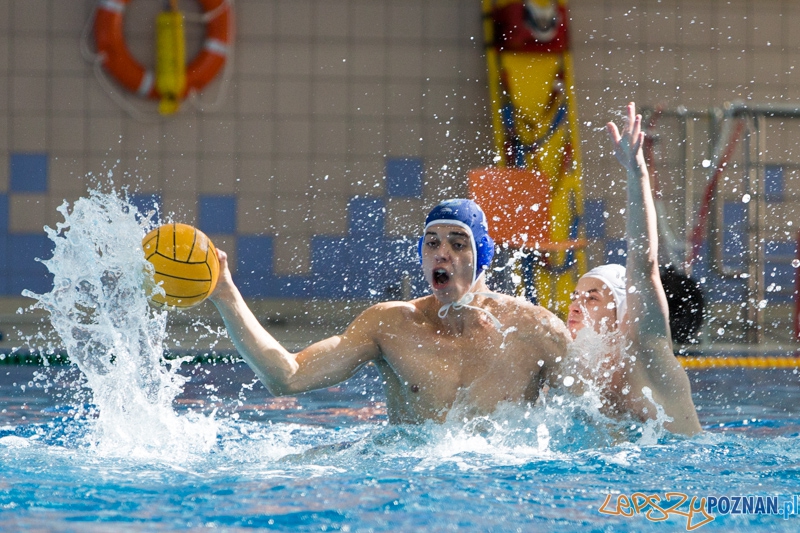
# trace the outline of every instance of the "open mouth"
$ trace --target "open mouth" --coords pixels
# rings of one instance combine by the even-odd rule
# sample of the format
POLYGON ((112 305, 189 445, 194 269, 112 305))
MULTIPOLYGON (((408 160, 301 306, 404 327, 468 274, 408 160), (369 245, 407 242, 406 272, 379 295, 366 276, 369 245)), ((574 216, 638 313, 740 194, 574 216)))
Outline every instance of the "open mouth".
POLYGON ((433 271, 433 283, 435 288, 443 287, 449 282, 450 276, 448 272, 444 268, 440 268, 433 271))

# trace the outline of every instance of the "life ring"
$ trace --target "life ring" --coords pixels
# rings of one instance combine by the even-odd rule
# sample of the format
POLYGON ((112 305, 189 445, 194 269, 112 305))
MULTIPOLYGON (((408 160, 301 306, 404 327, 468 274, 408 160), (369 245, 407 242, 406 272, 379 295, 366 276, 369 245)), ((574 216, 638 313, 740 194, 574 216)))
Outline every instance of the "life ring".
MULTIPOLYGON (((153 71, 145 68, 131 55, 124 38, 124 16, 127 5, 131 0, 100 0, 97 8, 94 25, 95 44, 105 69, 122 85, 132 92, 153 99, 161 99, 155 84, 153 71)), ((182 99, 191 91, 199 91, 215 77, 225 64, 232 32, 230 22, 232 16, 228 0, 198 0, 206 14, 215 11, 214 16, 206 22, 206 33, 202 49, 186 68, 186 87, 182 99)))

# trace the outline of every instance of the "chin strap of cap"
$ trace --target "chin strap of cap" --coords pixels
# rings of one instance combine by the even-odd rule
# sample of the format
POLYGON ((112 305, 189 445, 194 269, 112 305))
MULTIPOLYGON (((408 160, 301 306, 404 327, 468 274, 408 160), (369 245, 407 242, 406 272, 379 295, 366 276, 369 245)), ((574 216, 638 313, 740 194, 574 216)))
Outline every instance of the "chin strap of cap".
POLYGON ((500 300, 500 295, 490 292, 472 292, 470 291, 457 301, 446 304, 441 307, 437 314, 439 318, 444 319, 451 308, 457 311, 463 308, 468 308, 482 312, 490 318, 493 324, 498 331, 502 328, 502 325, 498 319, 488 310, 480 307, 469 305, 474 300, 475 296, 482 296, 496 300, 500 300))

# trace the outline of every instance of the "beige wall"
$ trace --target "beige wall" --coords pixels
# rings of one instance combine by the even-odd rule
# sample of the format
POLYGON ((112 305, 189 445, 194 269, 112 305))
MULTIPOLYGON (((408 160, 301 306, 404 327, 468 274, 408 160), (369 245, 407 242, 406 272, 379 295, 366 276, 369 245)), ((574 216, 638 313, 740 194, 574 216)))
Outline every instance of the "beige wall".
MULTIPOLYGON (((629 99, 650 107, 661 106, 673 109, 681 106, 700 111, 737 99, 752 104, 800 102, 800 73, 795 65, 800 47, 800 33, 796 27, 800 4, 791 1, 761 0, 704 1, 654 0, 636 2, 611 0, 602 1, 572 0, 571 6, 575 68, 585 174, 585 193, 587 197, 604 197, 613 214, 624 204, 624 195, 608 190, 609 177, 618 175, 616 164, 608 155, 605 133, 599 128, 620 110, 629 99)), ((793 128, 768 140, 787 149, 787 143, 795 145, 800 129, 794 123, 793 128)), ((623 218, 618 216, 609 218, 608 232, 619 235, 623 232, 623 218)), ((773 206, 785 213, 796 225, 799 218, 792 207, 773 206)), ((698 134, 697 158, 706 158, 698 141, 704 137, 698 134)), ((700 191, 706 180, 697 174, 696 190, 700 191)), ((598 248, 594 247, 594 258, 598 259, 598 248)), ((680 223, 674 231, 684 231, 680 223)))
MULTIPOLYGON (((389 202, 390 232, 407 232, 407 214, 444 196, 465 193, 460 171, 482 163, 486 156, 485 74, 481 55, 479 6, 463 1, 390 1, 236 0, 237 35, 234 59, 227 74, 227 89, 218 108, 204 113, 187 104, 178 116, 159 118, 153 104, 140 101, 119 89, 110 95, 80 51, 81 35, 96 1, 0 0, 0 119, 0 193, 8 191, 8 157, 11 152, 46 152, 50 162, 50 190, 33 198, 10 193, 10 231, 36 231, 58 219, 55 207, 63 198, 74 199, 86 192, 90 176, 104 176, 112 167, 114 183, 145 193, 162 193, 165 213, 194 224, 197 194, 233 194, 239 198, 237 233, 276 235, 275 267, 278 272, 301 273, 308 271, 308 240, 313 234, 346 234, 346 203, 352 196, 382 194, 385 157, 422 156, 427 167, 425 200, 389 202), (117 105, 120 99, 136 110, 133 116, 117 105)), ((126 15, 130 47, 143 64, 152 50, 152 9, 143 2, 132 2, 126 15)), ((224 86, 217 80, 200 97, 212 103, 224 86)))
MULTIPOLYGON (((8 196, 8 232, 37 232, 58 220, 56 205, 83 195, 93 179, 104 179, 112 168, 115 185, 163 195, 165 213, 186 222, 195 223, 197 195, 236 195, 239 207, 235 234, 218 236, 230 248, 237 235, 260 234, 275 236, 273 269, 279 274, 308 274, 310 238, 314 235, 343 235, 347 232, 346 205, 353 195, 383 195, 385 157, 421 157, 426 167, 423 199, 387 199, 387 234, 412 235, 426 208, 442 198, 465 194, 464 172, 492 160, 479 0, 236 0, 237 34, 234 59, 226 75, 227 88, 219 106, 205 113, 188 103, 176 117, 158 117, 154 106, 117 89, 114 96, 97 79, 93 67, 81 54, 81 37, 96 1, 0 0, 0 193, 8 196), (45 192, 25 193, 8 190, 10 153, 45 152, 49 159, 49 185, 45 192), (133 117, 118 105, 121 98, 136 110, 133 117)), ((587 198, 603 198, 611 209, 622 205, 623 195, 609 185, 609 176, 617 175, 601 126, 632 99, 644 105, 686 106, 700 110, 733 99, 763 102, 800 100, 800 68, 793 63, 800 46, 799 3, 775 0, 570 1, 571 28, 587 198)), ((132 2, 128 14, 129 41, 135 54, 144 61, 152 51, 151 9, 146 2, 132 2)), ((622 235, 622 217, 609 217, 609 237, 622 235)), ((211 103, 224 85, 218 79, 200 98, 211 103)), ((599 260, 600 245, 593 246, 592 261, 599 260)), ((201 29, 194 27, 188 33, 196 40, 201 29)), ((195 3, 182 1, 188 11, 195 3)))

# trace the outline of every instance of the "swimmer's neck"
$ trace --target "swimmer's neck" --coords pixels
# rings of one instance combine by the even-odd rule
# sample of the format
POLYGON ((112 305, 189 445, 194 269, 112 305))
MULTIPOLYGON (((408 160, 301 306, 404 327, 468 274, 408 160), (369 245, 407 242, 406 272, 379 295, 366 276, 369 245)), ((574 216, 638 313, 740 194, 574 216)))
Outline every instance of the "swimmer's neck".
POLYGON ((460 295, 453 301, 443 301, 438 299, 435 295, 431 295, 432 306, 427 313, 433 322, 441 324, 445 332, 458 335, 463 334, 465 327, 476 319, 480 319, 481 312, 468 308, 452 309, 448 310, 446 316, 442 317, 439 313, 443 306, 463 301, 466 296, 472 293, 473 297, 470 303, 471 306, 483 307, 487 298, 480 293, 493 293, 486 284, 483 275, 480 275, 469 290, 460 295))

